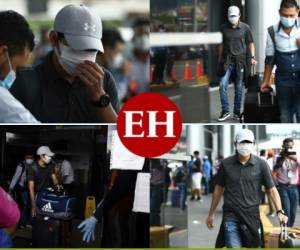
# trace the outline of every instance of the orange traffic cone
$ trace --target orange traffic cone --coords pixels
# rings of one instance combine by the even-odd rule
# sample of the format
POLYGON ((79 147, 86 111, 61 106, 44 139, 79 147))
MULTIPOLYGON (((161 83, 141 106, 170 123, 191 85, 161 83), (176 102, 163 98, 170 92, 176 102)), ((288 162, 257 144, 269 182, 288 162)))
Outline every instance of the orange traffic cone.
POLYGON ((188 81, 192 80, 192 73, 191 68, 189 62, 186 62, 185 64, 184 79, 184 80, 188 81))
POLYGON ((196 74, 197 78, 199 78, 203 76, 203 72, 200 60, 197 60, 196 67, 196 74))
POLYGON ((155 69, 155 65, 151 65, 150 72, 150 83, 153 82, 153 74, 155 69))

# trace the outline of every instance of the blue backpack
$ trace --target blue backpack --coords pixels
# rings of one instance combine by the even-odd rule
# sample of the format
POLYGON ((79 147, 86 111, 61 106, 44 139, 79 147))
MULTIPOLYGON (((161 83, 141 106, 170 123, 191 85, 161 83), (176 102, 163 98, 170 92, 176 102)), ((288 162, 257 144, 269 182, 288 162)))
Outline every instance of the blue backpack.
POLYGON ((76 198, 72 197, 71 197, 64 192, 58 192, 53 189, 53 188, 49 188, 37 193, 36 198, 36 203, 37 213, 44 216, 48 216, 52 218, 57 219, 68 220, 73 218, 75 214, 75 212, 76 198))

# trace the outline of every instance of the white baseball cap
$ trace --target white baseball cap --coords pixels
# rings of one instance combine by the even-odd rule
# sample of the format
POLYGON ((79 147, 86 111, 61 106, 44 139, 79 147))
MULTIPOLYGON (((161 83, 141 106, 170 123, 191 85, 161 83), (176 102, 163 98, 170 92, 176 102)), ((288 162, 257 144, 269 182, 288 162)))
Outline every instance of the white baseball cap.
POLYGON ((90 9, 81 3, 80 5, 68 5, 59 11, 55 18, 54 23, 54 30, 57 32, 63 33, 66 40, 68 44, 72 49, 77 50, 96 50, 104 52, 102 41, 102 22, 99 15, 95 13, 90 9))
POLYGON ((228 17, 236 16, 240 16, 240 9, 236 6, 230 6, 228 9, 228 17))
POLYGON ((42 146, 40 147, 39 147, 37 151, 37 155, 47 155, 51 157, 55 155, 50 149, 48 146, 42 146))
POLYGON ((243 141, 249 141, 253 143, 254 143, 255 140, 254 135, 252 131, 247 129, 243 129, 239 131, 238 131, 235 136, 235 142, 239 143, 243 141))

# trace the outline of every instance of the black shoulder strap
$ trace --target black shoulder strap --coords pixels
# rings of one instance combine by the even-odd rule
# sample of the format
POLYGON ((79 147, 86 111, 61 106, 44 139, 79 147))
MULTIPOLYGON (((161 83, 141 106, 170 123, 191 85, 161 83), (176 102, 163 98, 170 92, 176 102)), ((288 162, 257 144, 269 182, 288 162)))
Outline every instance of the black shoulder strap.
POLYGON ((268 28, 268 32, 270 36, 274 46, 275 51, 276 49, 275 33, 274 26, 271 26, 268 28))

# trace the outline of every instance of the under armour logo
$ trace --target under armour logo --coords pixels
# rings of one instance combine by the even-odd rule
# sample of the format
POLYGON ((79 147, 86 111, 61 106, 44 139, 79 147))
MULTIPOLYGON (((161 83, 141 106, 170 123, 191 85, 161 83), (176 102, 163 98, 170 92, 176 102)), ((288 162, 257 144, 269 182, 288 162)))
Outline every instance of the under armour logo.
POLYGON ((97 31, 96 30, 96 25, 87 23, 84 23, 84 30, 86 31, 91 30, 93 32, 97 31))

